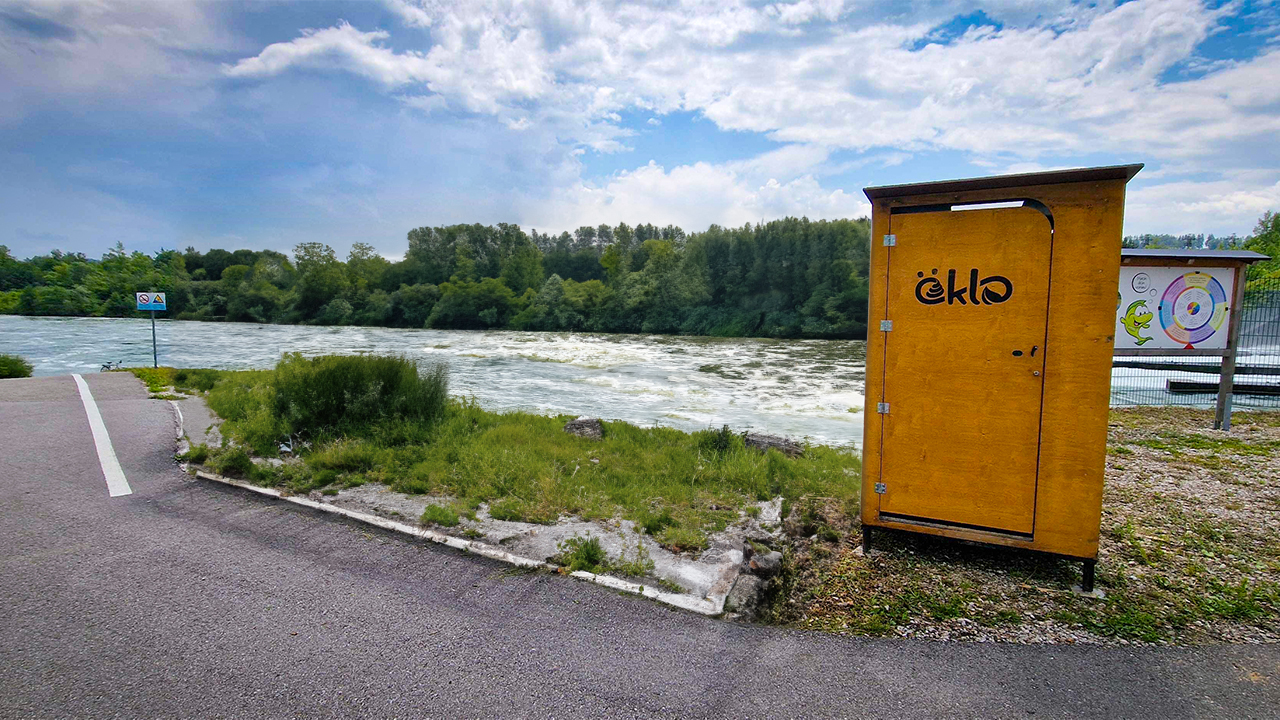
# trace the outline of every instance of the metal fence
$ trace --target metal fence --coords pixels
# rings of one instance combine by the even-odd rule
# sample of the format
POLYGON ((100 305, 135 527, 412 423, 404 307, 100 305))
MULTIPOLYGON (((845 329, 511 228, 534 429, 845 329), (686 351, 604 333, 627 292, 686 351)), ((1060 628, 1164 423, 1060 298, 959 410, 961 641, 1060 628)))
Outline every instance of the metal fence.
MULTIPOLYGON (((1280 276, 1250 281, 1245 290, 1236 372, 1234 379, 1233 407, 1237 410, 1264 409, 1280 409, 1280 276)), ((1216 404, 1220 372, 1221 359, 1212 357, 1116 357, 1113 362, 1111 401, 1112 406, 1153 405, 1211 408, 1216 404), (1170 367, 1157 369, 1145 367, 1157 363, 1170 367)))

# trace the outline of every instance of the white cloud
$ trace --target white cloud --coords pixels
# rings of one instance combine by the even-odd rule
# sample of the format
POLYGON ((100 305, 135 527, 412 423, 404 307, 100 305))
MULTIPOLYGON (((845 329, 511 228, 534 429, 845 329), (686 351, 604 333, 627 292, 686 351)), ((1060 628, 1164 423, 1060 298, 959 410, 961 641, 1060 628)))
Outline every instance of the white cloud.
POLYGON ((800 0, 793 3, 778 3, 770 5, 766 8, 766 13, 783 23, 788 25, 804 23, 814 19, 822 19, 830 22, 838 19, 842 12, 845 4, 843 0, 800 0))
POLYGON ((492 18, 451 14, 437 27, 438 43, 425 53, 413 51, 398 53, 383 44, 390 34, 383 30, 364 32, 345 22, 329 28, 304 30, 296 39, 269 45, 258 54, 223 67, 229 77, 269 77, 296 67, 344 70, 372 79, 391 89, 418 83, 472 111, 499 114, 521 102, 539 99, 553 87, 552 75, 543 65, 538 49, 540 40, 536 33, 522 28, 510 33, 492 18))
POLYGON ((566 229, 566 223, 583 224, 648 222, 660 225, 673 224, 698 232, 713 223, 729 227, 787 216, 806 216, 812 219, 854 217, 870 214, 870 208, 860 193, 852 195, 840 190, 823 189, 813 176, 806 175, 783 181, 757 173, 768 161, 739 164, 718 164, 699 163, 678 166, 668 170, 652 162, 633 170, 619 173, 598 184, 581 182, 555 192, 549 201, 527 202, 522 211, 522 223, 540 228, 566 229))
POLYGON ((1126 201, 1126 232, 1140 232, 1181 234, 1187 232, 1213 232, 1229 234, 1231 228, 1242 228, 1236 232, 1245 235, 1266 211, 1280 209, 1280 183, 1272 174, 1273 185, 1259 178, 1237 178, 1205 182, 1180 181, 1129 190, 1126 201))
POLYGON ((680 2, 651 6, 558 0, 536 3, 493 0, 455 5, 395 0, 414 25, 431 25, 434 44, 427 52, 395 52, 384 45, 386 30, 361 31, 343 24, 275 44, 227 69, 229 74, 265 76, 293 67, 341 67, 394 88, 419 83, 462 108, 539 122, 561 117, 570 125, 615 124, 620 110, 699 111, 723 129, 769 133, 779 141, 850 149, 959 150, 981 157, 1001 152, 1030 160, 1044 154, 1119 151, 1164 156, 1212 157, 1220 141, 1280 129, 1280 113, 1258 114, 1280 103, 1280 85, 1266 80, 1280 74, 1280 49, 1243 63, 1211 65, 1207 76, 1191 82, 1161 82, 1162 75, 1176 64, 1193 60, 1196 47, 1234 6, 1213 9, 1196 0, 1140 0, 1117 6, 1011 2, 986 12, 1036 10, 1046 18, 1023 26, 974 28, 948 44, 912 45, 929 37, 930 25, 875 22, 866 9, 849 9, 837 0, 804 0, 758 7, 744 2, 680 2), (816 29, 796 37, 797 22, 816 29))
POLYGON ((177 0, 162 3, 50 0, 35 2, 8 0, 0 10, 0 124, 19 121, 37 109, 68 101, 81 113, 102 100, 117 108, 123 103, 136 104, 161 114, 187 114, 208 106, 213 97, 206 87, 217 71, 199 56, 214 52, 244 52, 248 49, 226 31, 215 10, 206 4, 177 0))
POLYGON ((428 4, 420 0, 384 0, 384 4, 394 11, 406 25, 424 28, 429 28, 433 24, 431 15, 426 8, 428 4))
POLYGON ((413 82, 429 83, 432 68, 420 53, 397 54, 377 43, 390 37, 386 31, 361 32, 345 22, 333 27, 319 30, 303 30, 301 37, 288 42, 275 43, 266 47, 258 55, 243 59, 225 68, 226 75, 233 77, 258 77, 276 74, 288 68, 296 66, 351 70, 391 87, 397 87, 413 82))

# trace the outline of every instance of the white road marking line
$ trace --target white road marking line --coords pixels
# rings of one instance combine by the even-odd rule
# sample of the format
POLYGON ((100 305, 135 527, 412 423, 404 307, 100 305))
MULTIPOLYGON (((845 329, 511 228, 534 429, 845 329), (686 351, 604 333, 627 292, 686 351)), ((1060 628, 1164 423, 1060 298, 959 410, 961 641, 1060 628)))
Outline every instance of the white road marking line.
POLYGON ((99 410, 87 384, 79 374, 73 374, 91 429, 98 456, 108 488, 110 497, 128 495, 132 492, 112 445, 99 410))

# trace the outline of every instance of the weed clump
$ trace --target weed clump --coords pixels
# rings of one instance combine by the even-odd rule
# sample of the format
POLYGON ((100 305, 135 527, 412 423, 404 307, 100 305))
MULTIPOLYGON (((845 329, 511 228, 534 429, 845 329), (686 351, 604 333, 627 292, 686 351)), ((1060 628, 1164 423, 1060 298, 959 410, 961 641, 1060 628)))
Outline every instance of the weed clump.
POLYGON ((210 450, 206 443, 197 445, 192 445, 187 452, 179 454, 176 459, 181 462, 190 462, 198 464, 204 464, 208 459, 210 455, 210 450))
MULTIPOLYGON (((431 428, 448 414, 447 372, 443 364, 420 367, 417 362, 398 356, 327 356, 307 358, 295 353, 284 356, 274 370, 228 373, 185 371, 184 380, 197 388, 209 386, 209 407, 230 424, 229 430, 258 455, 275 457, 282 442, 306 438, 313 443, 363 437, 380 446, 422 443, 429 439, 431 428)), ((338 465, 326 461, 320 464, 331 469, 338 465)), ((336 462, 341 464, 352 458, 347 457, 336 462)))
POLYGON ((556 559, 558 563, 566 567, 571 571, 582 571, 598 573, 605 569, 608 559, 606 554, 598 538, 590 536, 586 537, 574 536, 558 543, 560 554, 556 559))
POLYGON ((251 458, 242 447, 232 447, 217 454, 210 459, 210 467, 217 473, 228 477, 243 478, 251 477, 255 466, 251 458))

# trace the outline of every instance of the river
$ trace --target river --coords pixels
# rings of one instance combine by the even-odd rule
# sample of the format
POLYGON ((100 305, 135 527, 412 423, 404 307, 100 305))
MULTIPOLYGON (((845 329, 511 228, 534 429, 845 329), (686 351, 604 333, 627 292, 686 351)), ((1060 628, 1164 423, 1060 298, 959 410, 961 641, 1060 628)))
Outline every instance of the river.
MULTIPOLYGON (((750 429, 836 445, 861 445, 866 343, 859 341, 732 339, 698 337, 502 331, 409 330, 385 328, 292 326, 158 320, 157 327, 160 365, 230 369, 271 368, 285 351, 307 354, 389 352, 449 365, 452 394, 474 396, 487 409, 598 416, 647 426, 662 425, 691 430, 728 425, 736 431, 750 429)), ((128 366, 152 364, 150 320, 86 318, 41 318, 0 315, 0 352, 24 355, 34 366, 36 376, 97 371, 104 361, 122 361, 128 366)), ((1172 395, 1165 390, 1166 379, 1216 380, 1216 375, 1116 368, 1112 381, 1112 405, 1167 404, 1213 407, 1215 394, 1172 395)), ((1242 351, 1242 363, 1280 364, 1280 349, 1267 346, 1242 351)), ((1235 395, 1236 408, 1276 407, 1274 398, 1235 395)))
MULTIPOLYGON (((473 396, 485 409, 598 416, 647 426, 662 425, 691 430, 728 425, 736 431, 750 429, 836 445, 861 445, 865 341, 736 339, 666 336, 497 331, 406 330, 385 328, 292 326, 160 320, 156 323, 160 365, 230 369, 271 368, 285 351, 307 354, 398 353, 420 360, 449 365, 451 394, 473 396)), ((127 367, 152 364, 150 320, 0 316, 0 352, 22 355, 35 366, 34 375, 97 372, 104 361, 123 361, 127 367)))

